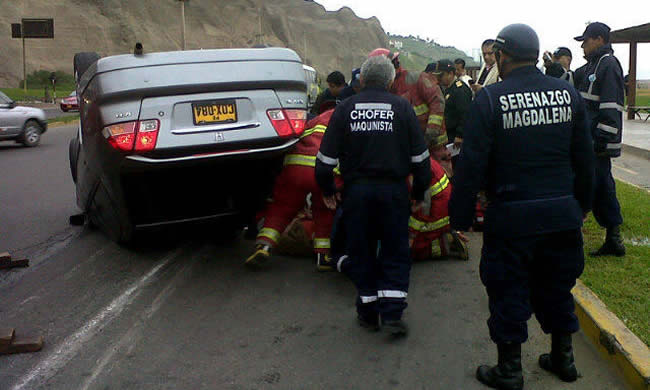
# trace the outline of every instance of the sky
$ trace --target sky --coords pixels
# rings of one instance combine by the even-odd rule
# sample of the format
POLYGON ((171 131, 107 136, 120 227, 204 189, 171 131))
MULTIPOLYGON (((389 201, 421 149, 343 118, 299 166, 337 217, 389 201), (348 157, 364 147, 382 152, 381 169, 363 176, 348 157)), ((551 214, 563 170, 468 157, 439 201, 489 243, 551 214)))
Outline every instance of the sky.
MULTIPOLYGON (((580 43, 572 39, 582 34, 588 22, 600 21, 606 24, 613 30, 634 26, 650 22, 649 6, 646 0, 591 0, 587 2, 571 0, 544 0, 533 1, 517 0, 480 1, 472 0, 450 2, 423 0, 315 0, 331 12, 348 5, 359 17, 368 18, 374 16, 378 17, 385 31, 392 34, 420 36, 431 38, 441 45, 454 46, 472 56, 472 49, 478 49, 484 39, 496 37, 501 28, 513 23, 524 23, 530 25, 538 34, 542 51, 548 50, 552 52, 559 46, 569 47, 573 54, 572 70, 585 63, 580 43)), ((650 79, 650 42, 637 45, 637 79, 650 79)), ((629 67, 629 44, 615 44, 613 47, 626 75, 629 67)))

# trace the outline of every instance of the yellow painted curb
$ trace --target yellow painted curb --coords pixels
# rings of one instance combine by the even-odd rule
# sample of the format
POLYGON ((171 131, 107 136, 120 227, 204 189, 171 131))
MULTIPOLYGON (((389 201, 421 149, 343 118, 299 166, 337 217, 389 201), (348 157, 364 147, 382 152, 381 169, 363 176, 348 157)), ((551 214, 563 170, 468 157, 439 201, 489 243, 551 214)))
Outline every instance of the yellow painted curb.
POLYGON ((71 125, 78 124, 79 120, 80 119, 75 119, 77 120, 66 122, 61 122, 63 121, 57 122, 53 122, 48 124, 48 129, 54 127, 58 127, 67 126, 71 125))
POLYGON ((612 363, 622 375, 632 390, 650 390, 650 351, 646 345, 624 325, 622 321, 606 308, 604 304, 591 290, 578 280, 576 286, 572 291, 576 305, 576 314, 579 320, 583 332, 592 342, 604 358, 612 363))

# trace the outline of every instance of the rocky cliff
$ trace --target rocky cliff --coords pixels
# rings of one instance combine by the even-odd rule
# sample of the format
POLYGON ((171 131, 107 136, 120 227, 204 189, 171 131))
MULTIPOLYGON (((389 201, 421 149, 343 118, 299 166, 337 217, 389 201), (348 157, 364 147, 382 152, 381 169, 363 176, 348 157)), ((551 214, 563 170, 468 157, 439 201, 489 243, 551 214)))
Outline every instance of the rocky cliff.
MULTIPOLYGON (((102 56, 130 53, 136 41, 142 42, 146 51, 168 51, 181 49, 181 4, 176 0, 0 0, 0 25, 4 26, 0 35, 0 87, 16 87, 22 77, 22 40, 11 38, 10 23, 20 23, 21 18, 54 18, 55 39, 26 39, 27 73, 37 70, 60 70, 72 74, 72 60, 74 53, 82 51, 96 51, 102 56)), ((329 12, 313 1, 295 0, 191 0, 185 5, 186 36, 186 49, 248 47, 261 43, 294 49, 306 63, 310 63, 322 74, 341 69, 348 78, 352 68, 359 66, 368 52, 377 47, 388 47, 388 39, 377 18, 364 19, 357 17, 351 9, 345 7, 336 12, 329 12)))

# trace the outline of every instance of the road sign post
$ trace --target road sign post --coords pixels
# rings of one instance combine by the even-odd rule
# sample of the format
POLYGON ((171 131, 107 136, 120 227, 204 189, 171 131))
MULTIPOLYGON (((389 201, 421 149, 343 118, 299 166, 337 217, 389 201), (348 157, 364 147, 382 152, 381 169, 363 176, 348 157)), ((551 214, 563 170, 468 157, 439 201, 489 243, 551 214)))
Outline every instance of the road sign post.
POLYGON ((23 89, 26 94, 27 88, 26 56, 26 49, 25 38, 39 38, 54 39, 54 21, 52 18, 46 19, 37 19, 25 18, 19 23, 12 23, 11 27, 12 31, 12 38, 22 38, 23 56, 23 89))

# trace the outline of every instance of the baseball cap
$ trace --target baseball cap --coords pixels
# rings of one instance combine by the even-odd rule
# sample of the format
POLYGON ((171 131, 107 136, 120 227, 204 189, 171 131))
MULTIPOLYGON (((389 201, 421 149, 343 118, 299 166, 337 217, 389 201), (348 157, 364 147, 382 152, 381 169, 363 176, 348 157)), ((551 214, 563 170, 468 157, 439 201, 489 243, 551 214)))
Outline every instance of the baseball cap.
POLYGON ((606 24, 599 22, 593 22, 588 25, 585 30, 583 34, 574 38, 577 41, 583 41, 587 38, 595 38, 601 36, 604 38, 605 42, 609 42, 609 38, 610 28, 606 24))
POLYGON ((570 50, 568 48, 564 47, 560 47, 552 54, 556 57, 558 57, 567 56, 572 58, 572 54, 570 50))
POLYGON ((455 72, 455 67, 452 61, 451 61, 447 59, 444 59, 437 62, 436 68, 434 74, 439 74, 443 72, 455 72))
POLYGON ((356 87, 360 85, 360 74, 361 70, 360 68, 356 68, 352 70, 350 85, 352 87, 356 87))

